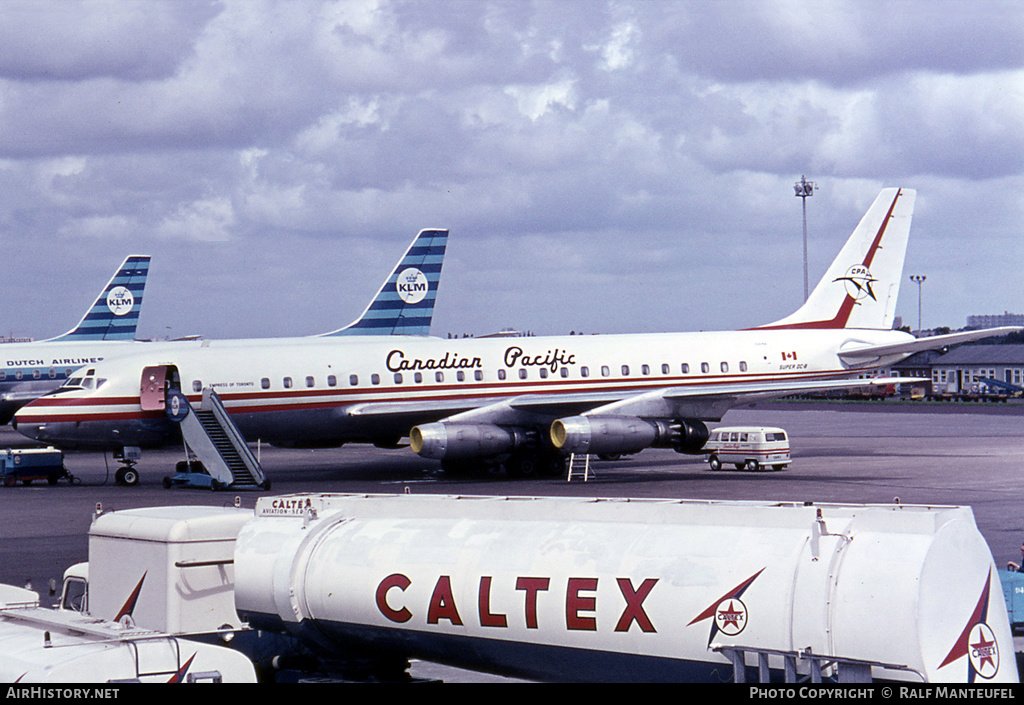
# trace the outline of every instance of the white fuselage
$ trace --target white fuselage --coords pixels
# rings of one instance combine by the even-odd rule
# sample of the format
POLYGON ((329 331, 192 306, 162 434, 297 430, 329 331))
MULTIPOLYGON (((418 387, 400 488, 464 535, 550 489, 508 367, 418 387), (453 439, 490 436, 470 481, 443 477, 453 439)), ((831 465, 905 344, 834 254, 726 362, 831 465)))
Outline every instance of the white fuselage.
MULTIPOLYGON (((837 354, 845 344, 880 344, 913 340, 908 334, 892 331, 838 329, 834 330, 757 330, 722 332, 458 339, 423 337, 363 337, 187 343, 96 367, 96 377, 106 380, 95 389, 64 390, 24 408, 17 417, 18 430, 41 440, 88 446, 162 443, 152 436, 164 419, 162 412, 143 411, 138 394, 143 368, 155 365, 173 366, 180 377, 180 389, 195 402, 205 386, 216 390, 245 438, 280 443, 338 443, 355 440, 385 441, 403 437, 413 425, 462 413, 488 422, 509 423, 493 416, 502 402, 558 396, 560 406, 541 422, 563 415, 566 405, 580 412, 658 390, 682 388, 715 392, 725 386, 804 381, 853 376, 864 369, 845 364, 837 354)), ((729 405, 728 400, 709 404, 699 399, 676 410, 680 416, 719 419, 729 405)), ((897 354, 888 360, 872 360, 870 369, 905 356, 897 354)))

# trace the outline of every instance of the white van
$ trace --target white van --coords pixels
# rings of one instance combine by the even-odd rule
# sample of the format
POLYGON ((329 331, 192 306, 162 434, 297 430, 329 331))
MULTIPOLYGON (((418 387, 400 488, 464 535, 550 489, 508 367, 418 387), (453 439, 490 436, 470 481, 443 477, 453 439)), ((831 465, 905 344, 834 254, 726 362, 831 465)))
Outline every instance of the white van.
POLYGON ((733 463, 736 468, 754 471, 764 468, 778 470, 785 469, 791 460, 788 435, 784 429, 771 427, 721 427, 711 431, 709 439, 704 448, 711 469, 716 471, 721 469, 723 463, 733 463))

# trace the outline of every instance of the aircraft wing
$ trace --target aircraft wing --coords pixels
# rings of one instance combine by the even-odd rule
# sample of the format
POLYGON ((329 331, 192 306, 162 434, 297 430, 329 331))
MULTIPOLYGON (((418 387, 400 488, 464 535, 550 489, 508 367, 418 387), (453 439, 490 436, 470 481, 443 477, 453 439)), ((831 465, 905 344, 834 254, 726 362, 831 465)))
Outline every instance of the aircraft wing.
POLYGON ((1005 335, 1023 330, 1022 327, 1007 326, 973 331, 967 331, 923 338, 893 344, 873 345, 853 343, 843 347, 839 352, 840 358, 849 363, 856 361, 859 364, 888 355, 899 354, 911 354, 926 350, 937 350, 955 344, 1005 335))
POLYGON ((346 410, 352 416, 403 415, 458 421, 514 425, 538 418, 550 419, 579 414, 616 414, 661 417, 681 416, 708 419, 719 419, 728 409, 737 405, 811 391, 823 391, 921 382, 927 379, 918 377, 877 377, 860 379, 826 379, 805 381, 728 383, 664 387, 632 393, 628 390, 584 393, 532 394, 513 396, 499 402, 469 399, 439 401, 430 399, 355 405, 346 410))

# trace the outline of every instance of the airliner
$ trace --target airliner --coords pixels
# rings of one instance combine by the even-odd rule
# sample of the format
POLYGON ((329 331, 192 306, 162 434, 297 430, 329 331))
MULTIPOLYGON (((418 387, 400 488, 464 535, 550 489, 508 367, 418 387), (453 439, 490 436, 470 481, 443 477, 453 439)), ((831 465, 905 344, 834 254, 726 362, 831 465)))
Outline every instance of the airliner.
POLYGON ((136 333, 151 257, 143 255, 131 255, 124 260, 77 325, 65 333, 46 341, 0 344, 0 424, 8 424, 18 408, 64 384, 74 370, 86 364, 96 364, 114 351, 132 349, 136 333))
POLYGON ((1001 334, 1014 328, 999 328, 918 339, 892 327, 915 197, 913 189, 887 188, 880 193, 805 303, 794 314, 770 324, 739 331, 506 338, 371 337, 317 338, 282 341, 209 341, 97 364, 59 390, 24 407, 16 418, 17 430, 32 438, 66 447, 113 449, 125 446, 153 447, 179 442, 180 433, 167 415, 167 396, 184 394, 195 406, 205 388, 215 389, 245 439, 292 447, 328 447, 356 441, 396 448, 406 436, 413 451, 457 475, 503 464, 509 475, 562 474, 569 453, 634 453, 648 447, 668 447, 682 453, 699 453, 709 435, 707 424, 737 405, 801 392, 900 383, 904 378, 865 379, 857 378, 920 351, 1001 334), (158 389, 140 393, 140 379, 166 379, 158 389))

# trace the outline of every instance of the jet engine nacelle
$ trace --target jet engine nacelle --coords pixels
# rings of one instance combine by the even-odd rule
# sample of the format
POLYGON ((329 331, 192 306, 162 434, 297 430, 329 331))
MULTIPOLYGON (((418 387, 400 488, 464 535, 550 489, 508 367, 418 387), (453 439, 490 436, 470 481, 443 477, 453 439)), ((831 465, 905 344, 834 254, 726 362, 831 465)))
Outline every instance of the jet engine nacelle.
POLYGON ((555 448, 567 453, 612 454, 625 454, 638 452, 649 447, 670 447, 681 453, 698 453, 709 437, 708 427, 698 420, 643 419, 638 417, 599 416, 577 416, 555 420, 550 429, 551 441, 555 448))
POLYGON ((510 452, 527 442, 526 432, 521 429, 490 424, 435 422, 414 427, 410 433, 410 444, 414 452, 425 458, 444 460, 491 457, 510 452))

